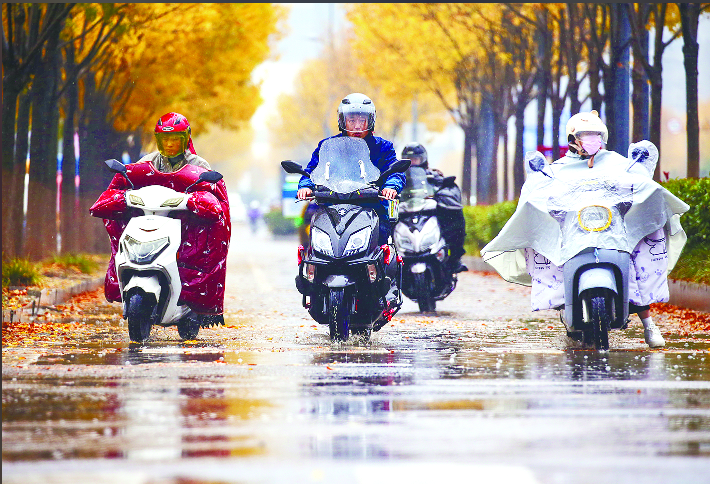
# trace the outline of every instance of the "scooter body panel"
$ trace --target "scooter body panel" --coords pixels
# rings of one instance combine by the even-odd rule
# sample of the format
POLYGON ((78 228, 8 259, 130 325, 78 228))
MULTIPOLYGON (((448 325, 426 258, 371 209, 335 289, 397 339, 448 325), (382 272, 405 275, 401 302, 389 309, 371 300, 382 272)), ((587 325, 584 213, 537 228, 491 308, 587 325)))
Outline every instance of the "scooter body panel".
POLYGON ((611 324, 610 329, 619 329, 625 326, 628 318, 629 284, 629 271, 630 253, 611 249, 586 249, 570 259, 563 267, 565 302, 565 308, 564 323, 568 332, 588 330, 583 320, 582 297, 584 292, 597 288, 608 289, 613 296, 613 306, 615 310, 615 316, 611 324))
MULTIPOLYGON (((445 269, 445 264, 448 259, 448 248, 442 235, 434 210, 429 205, 426 210, 419 212, 406 212, 400 214, 400 221, 395 227, 395 243, 403 260, 403 276, 402 291, 410 299, 416 302, 418 298, 415 290, 413 280, 415 274, 424 274, 430 280, 434 282, 434 288, 430 296, 436 300, 443 300, 452 292, 456 285, 457 277, 453 274, 449 274, 445 269)), ((429 202, 436 203, 432 200, 425 200, 429 202)))
MULTIPOLYGON (((378 244, 380 219, 374 208, 344 203, 320 207, 312 217, 310 235, 311 242, 300 266, 296 284, 298 289, 304 296, 304 306, 308 308, 312 317, 320 324, 328 324, 325 312, 327 295, 331 289, 344 288, 349 300, 358 301, 352 308, 354 324, 371 325, 379 319, 386 308, 381 301, 389 287, 386 278, 383 250, 378 244), (349 242, 353 237, 358 237, 361 231, 369 232, 369 240, 365 241, 362 250, 352 251, 349 242), (375 268, 376 277, 374 281, 368 276, 368 266, 375 268), (312 282, 307 279, 308 265, 313 267, 314 276, 312 282), (323 250, 325 236, 330 244, 330 250, 323 250), (314 237, 321 238, 320 242, 314 241, 314 237)), ((390 257, 397 256, 393 252, 390 257)))
POLYGON ((155 214, 131 218, 119 241, 119 249, 115 258, 118 279, 125 311, 125 306, 130 292, 136 288, 155 295, 159 305, 159 318, 153 323, 165 326, 173 324, 190 310, 185 306, 177 306, 182 286, 177 264, 177 252, 181 242, 181 220, 155 214), (136 253, 146 255, 142 258, 136 257, 136 253), (155 243, 162 240, 166 242, 162 244, 155 243))

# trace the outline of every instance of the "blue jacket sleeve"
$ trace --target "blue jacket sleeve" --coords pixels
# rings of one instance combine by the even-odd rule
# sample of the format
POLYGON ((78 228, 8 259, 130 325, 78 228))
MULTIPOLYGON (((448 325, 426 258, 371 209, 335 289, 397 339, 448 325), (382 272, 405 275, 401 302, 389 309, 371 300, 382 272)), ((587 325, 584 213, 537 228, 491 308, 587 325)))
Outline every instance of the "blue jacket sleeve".
MULTIPOLYGON (((304 170, 308 173, 312 173, 318 163, 319 159, 319 152, 321 145, 323 141, 321 141, 316 148, 313 153, 311 159, 304 170)), ((315 185, 310 178, 303 175, 299 181, 298 189, 305 188, 309 188, 314 189, 315 185)))
MULTIPOLYGON (((379 167, 382 172, 388 169, 391 165, 397 161, 396 153, 393 146, 393 143, 382 138, 381 151, 381 159, 382 163, 379 167)), ((396 190, 399 194, 404 187, 406 180, 405 173, 392 173, 387 179, 381 188, 390 188, 396 190)))

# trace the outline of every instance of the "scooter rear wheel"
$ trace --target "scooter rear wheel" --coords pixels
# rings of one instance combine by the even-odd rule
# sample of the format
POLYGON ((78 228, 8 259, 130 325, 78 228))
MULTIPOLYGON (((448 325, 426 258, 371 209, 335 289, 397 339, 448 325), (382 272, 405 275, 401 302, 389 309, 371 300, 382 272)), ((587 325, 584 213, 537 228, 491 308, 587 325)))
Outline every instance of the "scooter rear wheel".
POLYGON ((152 326, 151 318, 153 307, 151 299, 141 292, 137 292, 131 296, 128 302, 127 312, 127 316, 130 340, 135 342, 142 343, 149 337, 152 326))
POLYGON ((344 296, 345 291, 344 288, 336 288, 330 290, 327 309, 328 317, 328 321, 330 332, 330 338, 334 341, 344 341, 348 339, 350 330, 350 310, 344 296))

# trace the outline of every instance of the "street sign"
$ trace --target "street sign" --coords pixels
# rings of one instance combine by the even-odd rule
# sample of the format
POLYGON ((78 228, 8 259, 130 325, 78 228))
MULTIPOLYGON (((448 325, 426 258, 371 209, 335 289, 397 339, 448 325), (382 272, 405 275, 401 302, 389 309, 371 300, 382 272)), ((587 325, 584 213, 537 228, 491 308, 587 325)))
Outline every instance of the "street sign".
POLYGON ((303 206, 295 201, 298 189, 298 183, 301 177, 301 174, 286 174, 282 186, 282 213, 284 217, 291 218, 299 216, 303 206))

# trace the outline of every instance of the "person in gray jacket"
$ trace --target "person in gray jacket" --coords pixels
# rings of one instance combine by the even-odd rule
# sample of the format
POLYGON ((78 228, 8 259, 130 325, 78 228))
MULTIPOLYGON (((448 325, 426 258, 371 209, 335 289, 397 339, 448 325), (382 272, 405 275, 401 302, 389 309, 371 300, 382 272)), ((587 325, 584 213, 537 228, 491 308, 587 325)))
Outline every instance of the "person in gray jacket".
POLYGON ((155 127, 155 135, 158 151, 144 155, 138 162, 150 161, 158 171, 165 173, 176 172, 187 164, 199 166, 207 170, 211 170, 209 163, 204 159, 196 155, 191 137, 191 128, 186 117, 178 113, 170 112, 160 117, 155 127))
POLYGON ((467 267, 461 262, 461 258, 465 252, 464 246, 465 236, 465 219, 463 213, 462 197, 460 189, 457 185, 443 186, 444 175, 440 170, 429 168, 427 151, 424 146, 417 142, 411 142, 404 146, 401 155, 401 159, 409 159, 412 166, 418 166, 425 169, 430 183, 438 189, 435 198, 437 202, 436 216, 439 222, 444 239, 450 247, 450 257, 448 263, 449 269, 454 273, 468 271, 467 267))

